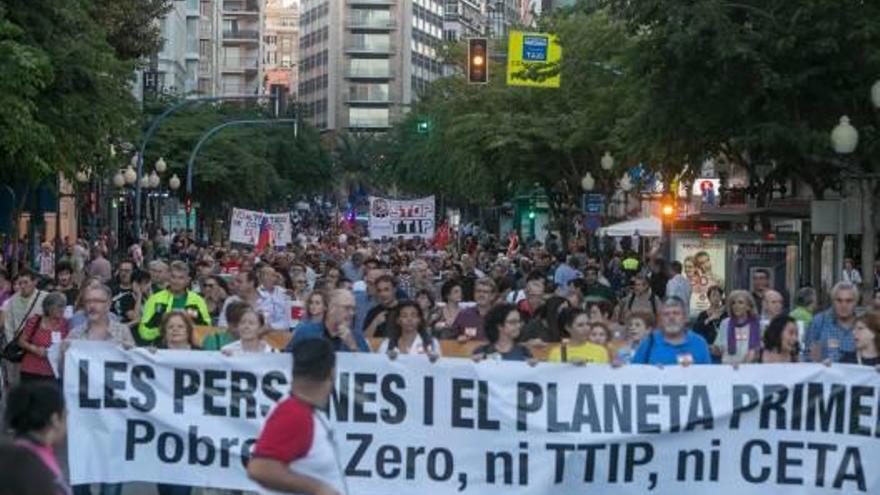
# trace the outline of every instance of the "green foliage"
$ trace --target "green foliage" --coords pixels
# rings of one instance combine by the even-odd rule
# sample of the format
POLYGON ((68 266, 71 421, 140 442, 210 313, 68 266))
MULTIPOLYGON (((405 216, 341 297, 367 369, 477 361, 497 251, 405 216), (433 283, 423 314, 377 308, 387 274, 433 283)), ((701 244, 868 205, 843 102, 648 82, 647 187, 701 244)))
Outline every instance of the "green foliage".
MULTIPOLYGON (((504 66, 494 61, 490 67, 490 84, 483 86, 468 85, 460 75, 438 81, 390 135, 390 166, 397 184, 415 192, 438 192, 477 203, 487 204, 508 198, 514 193, 531 189, 536 185, 563 194, 566 203, 573 203, 580 192, 580 179, 588 171, 598 171, 600 155, 607 149, 616 149, 619 145, 616 129, 632 110, 632 80, 622 68, 630 42, 622 29, 601 12, 576 12, 551 21, 563 47, 563 60, 559 66, 539 68, 533 76, 537 79, 561 72, 562 87, 557 90, 506 86, 504 66), (426 119, 431 121, 431 133, 418 133, 418 122, 426 119)), ((496 53, 506 50, 506 40, 499 40, 491 50, 496 53)), ((462 47, 448 47, 447 53, 462 53, 462 47)))
MULTIPOLYGON (((219 214, 227 207, 232 206, 259 209, 270 209, 286 205, 287 196, 329 189, 332 183, 329 156, 320 146, 320 136, 314 128, 301 123, 296 137, 291 124, 274 126, 235 126, 223 129, 204 144, 194 163, 193 186, 194 200, 200 202, 204 211, 219 214)), ((269 113, 260 105, 236 103, 213 104, 202 103, 180 110, 165 120, 147 149, 144 168, 148 171, 161 155, 169 165, 168 177, 174 172, 184 181, 189 156, 202 135, 221 123, 238 120, 271 120, 269 113)), ((165 100, 151 103, 147 110, 148 121, 175 102, 165 100)))
POLYGON ((137 112, 130 89, 135 61, 120 59, 108 41, 105 30, 89 13, 94 5, 91 0, 6 0, 0 15, 0 64, 4 71, 0 91, 4 106, 4 115, 0 121, 0 180, 10 183, 21 182, 36 183, 60 170, 69 174, 81 165, 98 166, 109 152, 108 140, 125 133, 137 112))
POLYGON ((849 115, 862 132, 861 162, 876 161, 876 116, 868 101, 869 90, 880 71, 877 47, 880 42, 880 5, 873 1, 845 5, 833 0, 771 1, 673 0, 607 1, 617 20, 626 24, 636 44, 630 67, 642 77, 645 99, 625 133, 631 153, 652 162, 699 164, 704 157, 720 156, 754 171, 757 166, 776 163, 778 176, 797 175, 810 183, 819 195, 839 178, 828 165, 834 161, 827 137, 841 115, 849 115))

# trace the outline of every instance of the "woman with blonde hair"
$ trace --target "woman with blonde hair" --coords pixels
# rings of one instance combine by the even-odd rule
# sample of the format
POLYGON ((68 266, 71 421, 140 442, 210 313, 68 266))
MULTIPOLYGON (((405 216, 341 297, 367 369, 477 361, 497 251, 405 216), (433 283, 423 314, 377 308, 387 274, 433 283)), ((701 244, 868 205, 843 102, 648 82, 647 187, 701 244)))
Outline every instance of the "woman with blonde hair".
POLYGON ((750 293, 744 290, 735 290, 730 293, 727 300, 727 312, 729 316, 721 321, 714 344, 713 353, 720 356, 723 364, 738 364, 755 362, 762 343, 762 335, 756 303, 750 293))

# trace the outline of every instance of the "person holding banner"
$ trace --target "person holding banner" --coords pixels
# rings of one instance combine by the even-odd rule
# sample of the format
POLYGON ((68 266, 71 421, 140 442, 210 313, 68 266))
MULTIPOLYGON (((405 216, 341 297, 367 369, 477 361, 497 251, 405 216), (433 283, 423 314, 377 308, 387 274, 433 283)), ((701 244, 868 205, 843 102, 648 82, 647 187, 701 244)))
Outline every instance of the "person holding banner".
POLYGON ((856 318, 853 328, 853 332, 856 348, 854 352, 848 353, 844 353, 841 359, 841 363, 847 363, 877 367, 880 363, 880 313, 874 311, 870 311, 856 318))
POLYGON ((514 305, 506 303, 493 307, 486 316, 485 329, 489 343, 473 349, 473 356, 475 361, 486 359, 494 359, 508 361, 528 361, 532 359, 532 355, 527 347, 516 342, 523 324, 520 313, 514 305))
POLYGON ((609 363, 609 354, 606 348, 590 342, 591 324, 589 316, 584 310, 577 308, 568 308, 560 316, 564 330, 571 338, 563 341, 559 346, 552 348, 547 358, 548 362, 570 362, 578 365, 591 363, 598 364, 604 364, 609 363))
POLYGON ((772 319, 769 323, 763 335, 763 346, 758 355, 758 362, 765 364, 776 363, 796 363, 800 361, 799 356, 800 352, 797 321, 791 317, 786 315, 779 315, 772 319))
POLYGON ((225 355, 232 356, 242 355, 252 353, 270 353, 275 351, 272 347, 261 338, 265 324, 265 320, 262 313, 258 312, 249 306, 245 306, 241 310, 236 329, 239 339, 226 345, 221 348, 221 352, 225 355))
POLYGON ((289 352, 300 342, 311 339, 321 339, 328 340, 337 352, 371 352, 369 345, 363 335, 351 327, 355 314, 355 303, 353 294, 347 289, 336 289, 330 293, 328 309, 322 322, 304 322, 297 328, 293 338, 284 351, 289 352))
POLYGON ((712 364, 707 343, 700 335, 686 328, 687 316, 684 303, 676 297, 667 298, 660 309, 660 329, 652 331, 641 343, 633 359, 633 364, 676 365, 688 366, 694 364, 712 364))
POLYGON ((389 318, 388 337, 382 341, 377 353, 386 353, 394 360, 398 354, 426 354, 430 360, 435 361, 440 355, 440 345, 429 333, 424 314, 418 304, 413 301, 404 301, 391 311, 389 318))
POLYGON ((761 346, 762 332, 756 302, 748 291, 742 290, 734 290, 728 297, 727 312, 730 316, 721 321, 714 344, 723 364, 739 364, 755 362, 761 346))
POLYGON ((333 347, 324 339, 306 339, 293 346, 293 384, 291 396, 279 403, 267 419, 254 448, 247 470, 249 477, 265 489, 288 494, 328 495, 347 495, 348 491, 342 464, 330 421, 324 412, 333 389, 335 374, 335 355, 333 347))

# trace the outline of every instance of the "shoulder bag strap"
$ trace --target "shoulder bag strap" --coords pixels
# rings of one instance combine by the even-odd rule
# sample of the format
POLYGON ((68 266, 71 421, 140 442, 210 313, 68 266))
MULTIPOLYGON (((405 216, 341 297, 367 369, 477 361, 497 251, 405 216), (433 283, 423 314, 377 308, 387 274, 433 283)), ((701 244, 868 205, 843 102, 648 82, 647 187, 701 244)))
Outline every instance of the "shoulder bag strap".
POLYGON ((18 327, 14 333, 14 336, 11 342, 17 341, 23 332, 25 328, 26 323, 30 317, 34 307, 36 303, 39 298, 41 291, 38 290, 34 296, 33 300, 25 316, 19 324, 18 327))

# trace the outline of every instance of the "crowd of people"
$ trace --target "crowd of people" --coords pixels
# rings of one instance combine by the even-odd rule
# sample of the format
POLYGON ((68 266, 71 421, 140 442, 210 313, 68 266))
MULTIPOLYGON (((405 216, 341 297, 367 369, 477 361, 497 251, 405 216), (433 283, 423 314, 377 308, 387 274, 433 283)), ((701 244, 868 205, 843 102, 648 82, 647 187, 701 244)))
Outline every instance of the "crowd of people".
MULTIPOLYGON (((556 243, 511 247, 469 239, 443 249, 422 241, 378 242, 353 233, 320 235, 312 231, 284 249, 253 250, 226 245, 198 245, 180 233, 164 245, 144 249, 143 241, 119 257, 100 244, 91 246, 89 259, 62 258, 50 268, 19 271, 13 280, 5 268, 0 268, 0 323, 3 329, 3 376, 6 387, 20 383, 52 386, 60 381, 66 347, 74 340, 108 341, 121 346, 216 351, 232 356, 251 353, 291 352, 304 342, 321 339, 337 352, 381 352, 394 359, 401 354, 419 354, 436 361, 450 350, 469 353, 475 361, 492 360, 522 361, 533 366, 541 361, 584 364, 645 364, 662 365, 778 363, 798 362, 880 364, 880 291, 857 312, 861 292, 849 281, 841 281, 831 291, 831 305, 823 309, 814 288, 802 288, 792 297, 768 286, 766 273, 756 270, 749 287, 729 291, 714 283, 705 288, 706 310, 690 308, 693 268, 653 256, 641 260, 632 252, 619 252, 603 260, 579 246, 563 252, 556 243), (268 339, 281 334, 288 339, 268 339)), ((51 405, 42 419, 26 426, 8 425, 34 445, 45 445, 59 434, 55 416, 59 407, 51 405)), ((189 495, 190 487, 159 485, 159 495, 189 495)), ((102 495, 119 494, 120 485, 103 485, 102 495)), ((89 487, 74 487, 73 494, 91 493, 89 487)))

